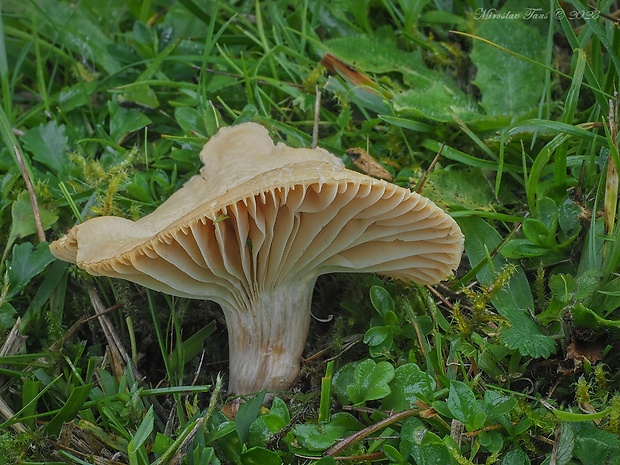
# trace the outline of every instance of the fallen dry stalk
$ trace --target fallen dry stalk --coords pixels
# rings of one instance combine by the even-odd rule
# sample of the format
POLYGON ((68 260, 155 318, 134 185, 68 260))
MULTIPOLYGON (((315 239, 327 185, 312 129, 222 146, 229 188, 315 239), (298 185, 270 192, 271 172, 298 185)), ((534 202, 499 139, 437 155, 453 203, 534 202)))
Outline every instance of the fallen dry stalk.
MULTIPOLYGON (((21 335, 19 332, 19 327, 21 324, 21 318, 18 317, 16 322, 11 330, 0 351, 0 356, 4 356, 16 354, 25 342, 26 337, 21 335)), ((0 396, 0 416, 4 417, 7 421, 11 420, 15 415, 15 414, 9 405, 0 396)), ((21 433, 27 431, 26 426, 20 422, 16 422, 10 426, 18 433, 21 433)))
POLYGON ((14 151, 18 164, 19 168, 24 179, 29 196, 33 211, 33 214, 39 242, 45 242, 46 240, 44 229, 42 224, 38 202, 36 197, 31 179, 18 146, 14 146, 14 151))
POLYGON ((400 421, 412 416, 418 415, 422 415, 423 410, 416 408, 396 413, 362 430, 357 432, 333 446, 325 452, 325 456, 335 456, 353 444, 359 441, 367 436, 384 428, 392 424, 400 421))

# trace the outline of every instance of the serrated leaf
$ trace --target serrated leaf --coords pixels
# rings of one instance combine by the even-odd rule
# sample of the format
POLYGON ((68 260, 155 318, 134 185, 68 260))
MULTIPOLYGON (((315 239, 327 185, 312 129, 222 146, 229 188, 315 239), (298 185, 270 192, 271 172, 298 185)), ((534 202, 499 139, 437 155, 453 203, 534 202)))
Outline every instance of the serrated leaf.
MULTIPOLYGON (((474 41, 471 59, 477 70, 474 83, 480 90, 482 95, 481 104, 488 114, 517 116, 531 112, 537 107, 544 84, 544 68, 533 63, 524 60, 482 41, 474 41)), ((523 21, 510 21, 510 34, 506 34, 506 21, 485 20, 477 22, 478 26, 474 33, 486 40, 538 62, 544 62, 545 41, 537 29, 523 21)))
POLYGON ((576 289, 576 279, 571 275, 560 273, 549 278, 549 287, 552 293, 553 298, 554 298, 565 304, 569 302, 572 298, 576 289))
POLYGON ((527 456, 525 452, 521 449, 513 449, 506 454, 502 460, 501 465, 531 465, 530 459, 527 456))
POLYGON ((53 120, 44 125, 42 124, 35 128, 28 130, 22 138, 23 143, 25 148, 33 155, 33 159, 43 164, 55 174, 60 177, 64 174, 68 162, 67 149, 68 140, 65 134, 65 129, 64 124, 60 126, 53 120))
POLYGON ((392 37, 357 35, 328 40, 326 44, 330 53, 349 65, 353 66, 361 72, 384 73, 396 72, 401 74, 409 90, 394 95, 392 103, 396 111, 441 122, 454 122, 454 114, 467 123, 482 116, 475 102, 465 94, 443 73, 428 68, 418 51, 413 52, 400 49, 392 37))
MULTIPOLYGON (((108 73, 113 74, 120 70, 120 65, 109 50, 113 43, 108 34, 99 27, 100 22, 93 22, 91 18, 93 13, 89 7, 83 8, 56 0, 37 1, 36 8, 29 9, 28 15, 35 11, 37 15, 38 33, 49 38, 49 43, 55 43, 59 47, 70 51, 76 56, 80 56, 83 60, 100 65, 108 73)), ((75 62, 81 64, 80 60, 75 62)))
POLYGON ((492 211, 496 209, 498 204, 493 191, 481 169, 461 167, 457 170, 436 168, 429 175, 421 193, 439 205, 449 207, 457 205, 467 209, 475 210, 492 211))
MULTIPOLYGON (((494 282, 494 274, 508 265, 514 266, 515 270, 507 284, 497 291, 491 302, 500 314, 508 319, 512 323, 510 327, 502 331, 502 339, 509 347, 518 349, 522 355, 548 356, 555 351, 556 346, 554 340, 544 334, 540 328, 529 316, 528 309, 534 309, 534 303, 528 280, 522 268, 516 263, 510 261, 501 255, 497 255, 491 259, 490 267, 487 263, 475 274, 481 284, 489 286, 494 282)), ((502 241, 500 234, 491 226, 480 218, 461 218, 457 220, 465 236, 465 250, 472 266, 476 266, 481 262, 486 262, 489 253, 502 241)))
POLYGON ((395 371, 394 379, 390 384, 391 393, 382 399, 382 409, 396 411, 400 411, 412 408, 419 399, 427 401, 432 400, 436 384, 433 378, 416 364, 412 363, 408 363, 399 367, 395 371))
POLYGON ((560 429, 560 434, 556 437, 552 456, 556 465, 566 465, 570 463, 575 445, 575 434, 571 425, 567 423, 562 423, 560 429))
POLYGON ((55 258, 50 252, 48 243, 40 243, 35 250, 33 245, 29 243, 23 243, 14 246, 12 252, 12 258, 8 266, 9 290, 9 296, 13 296, 23 289, 30 281, 34 277, 43 271, 55 258))
POLYGON ((516 349, 523 355, 530 356, 536 358, 547 358, 554 352, 556 347, 553 339, 542 333, 538 325, 525 313, 514 314, 510 321, 512 325, 501 332, 501 340, 511 349, 516 349))
MULTIPOLYGON (((9 236, 10 238, 9 242, 27 237, 37 232, 34 216, 33 208, 27 191, 22 191, 13 203, 11 207, 12 224, 9 236)), ((58 216, 43 207, 39 206, 39 214, 44 231, 48 229, 58 220, 58 216)))
POLYGON ((424 88, 413 88, 403 93, 395 95, 392 101, 395 111, 400 114, 420 117, 440 122, 454 122, 456 116, 466 124, 477 120, 482 116, 476 103, 472 100, 459 89, 446 84, 443 80, 433 82, 424 88))
POLYGON ((595 292, 601 283, 601 278, 603 274, 601 270, 589 270, 578 276, 577 281, 577 286, 574 297, 578 301, 583 301, 591 297, 595 292))
POLYGON ((575 430, 576 445, 574 451, 575 456, 580 460, 582 465, 591 465, 614 464, 620 463, 620 439, 617 434, 605 430, 596 426, 592 422, 573 424, 572 425, 575 430))

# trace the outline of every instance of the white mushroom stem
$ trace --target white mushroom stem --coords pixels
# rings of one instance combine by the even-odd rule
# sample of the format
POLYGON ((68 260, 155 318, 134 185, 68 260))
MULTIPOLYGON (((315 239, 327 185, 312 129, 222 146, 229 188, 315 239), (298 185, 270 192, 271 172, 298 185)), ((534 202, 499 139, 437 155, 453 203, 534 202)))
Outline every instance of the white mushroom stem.
POLYGON ((229 332, 230 371, 229 392, 240 394, 254 393, 263 389, 273 391, 286 390, 298 376, 300 369, 300 361, 307 337, 311 312, 311 300, 316 277, 306 281, 282 284, 272 289, 259 291, 253 297, 248 308, 235 308, 223 306, 229 332))

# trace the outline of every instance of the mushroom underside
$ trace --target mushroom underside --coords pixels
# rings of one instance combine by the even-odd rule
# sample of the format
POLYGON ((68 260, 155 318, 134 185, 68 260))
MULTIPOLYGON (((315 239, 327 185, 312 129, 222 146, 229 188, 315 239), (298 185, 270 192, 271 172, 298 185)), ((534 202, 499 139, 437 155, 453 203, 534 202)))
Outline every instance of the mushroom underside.
MULTIPOLYGON (((77 264, 92 274, 119 277, 174 295, 212 300, 222 305, 228 326, 230 354, 230 390, 240 394, 266 389, 286 389, 297 375, 308 329, 312 291, 317 275, 334 272, 373 272, 421 283, 433 283, 450 273, 460 254, 453 221, 426 199, 386 183, 363 184, 342 181, 334 184, 316 184, 274 189, 268 193, 240 200, 224 209, 210 214, 215 222, 205 215, 177 228, 160 232, 114 259, 89 262, 87 249, 78 248, 77 264), (452 251, 452 260, 446 260, 447 249, 452 251)), ((83 244, 92 233, 84 223, 77 231, 76 243, 83 244)), ((91 226, 105 232, 103 217, 91 226)))
POLYGON ((372 272, 422 284, 433 284, 450 275, 459 263, 463 248, 463 237, 456 222, 427 199, 407 189, 345 169, 339 159, 323 149, 294 149, 281 144, 274 145, 265 128, 253 123, 243 124, 221 129, 205 146, 200 155, 206 166, 152 213, 135 222, 115 217, 94 218, 74 227, 66 236, 51 244, 50 249, 57 258, 72 262, 92 274, 126 279, 172 295, 215 301, 221 305, 228 323, 232 391, 240 394, 266 389, 286 389, 296 378, 308 330, 312 292, 317 275, 336 272, 372 272))

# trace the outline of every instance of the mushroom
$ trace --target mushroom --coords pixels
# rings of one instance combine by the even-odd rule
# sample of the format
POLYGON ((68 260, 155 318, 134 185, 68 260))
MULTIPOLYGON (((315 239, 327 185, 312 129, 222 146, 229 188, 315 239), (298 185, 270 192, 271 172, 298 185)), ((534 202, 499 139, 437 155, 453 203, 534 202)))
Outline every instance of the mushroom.
POLYGON ((309 326, 313 288, 318 275, 335 272, 376 272, 386 276, 427 284, 436 283, 450 275, 459 263, 463 248, 463 236, 456 222, 429 200, 408 189, 346 169, 339 158, 322 149, 291 148, 281 143, 274 145, 266 129, 254 122, 220 129, 205 146, 200 155, 204 165, 199 172, 154 211, 135 222, 118 217, 97 217, 73 227, 65 236, 51 244, 50 249, 57 258, 75 263, 90 274, 121 278, 176 296, 214 301, 222 307, 228 327, 230 368, 229 391, 242 395, 262 390, 283 390, 289 388, 298 375, 309 326))

